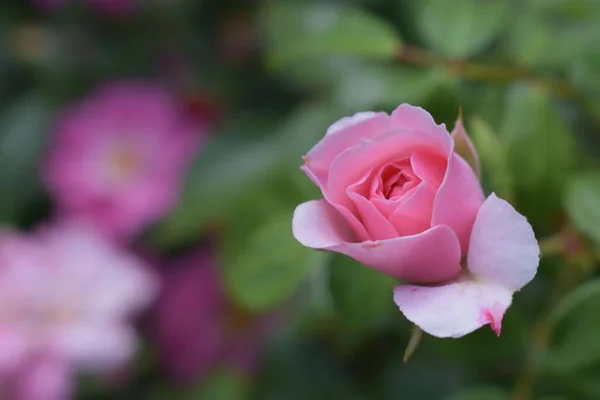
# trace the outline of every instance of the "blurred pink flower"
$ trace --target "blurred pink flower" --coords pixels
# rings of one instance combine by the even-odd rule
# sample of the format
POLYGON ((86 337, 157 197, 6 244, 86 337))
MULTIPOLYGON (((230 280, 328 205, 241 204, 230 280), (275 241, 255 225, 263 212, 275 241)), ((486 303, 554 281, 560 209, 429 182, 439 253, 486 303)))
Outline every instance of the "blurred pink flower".
POLYGON ((85 3, 94 11, 102 14, 116 16, 122 16, 131 14, 135 9, 138 2, 137 0, 33 0, 34 4, 43 11, 54 11, 66 5, 71 1, 76 2, 81 2, 85 3))
POLYGON ((71 374, 80 370, 89 372, 106 373, 122 366, 130 360, 136 348, 136 335, 129 318, 149 304, 155 296, 157 282, 141 261, 121 251, 101 236, 82 226, 65 225, 45 228, 29 236, 6 232, 0 238, 0 385, 9 399, 30 400, 67 399, 72 382, 71 374))
POLYGON ((152 316, 152 333, 157 344, 161 362, 165 370, 173 379, 182 383, 190 383, 204 377, 218 367, 230 368, 242 373, 251 373, 256 369, 267 332, 270 317, 252 315, 235 307, 225 296, 214 257, 208 245, 204 245, 194 253, 175 262, 169 269, 162 273, 163 287, 152 316))
POLYGON ((182 178, 199 144, 206 124, 191 116, 178 101, 160 87, 146 83, 122 82, 107 85, 98 89, 86 99, 63 112, 56 126, 51 150, 43 174, 46 185, 58 207, 61 216, 86 220, 108 235, 122 238, 132 235, 167 212, 177 200, 182 178))

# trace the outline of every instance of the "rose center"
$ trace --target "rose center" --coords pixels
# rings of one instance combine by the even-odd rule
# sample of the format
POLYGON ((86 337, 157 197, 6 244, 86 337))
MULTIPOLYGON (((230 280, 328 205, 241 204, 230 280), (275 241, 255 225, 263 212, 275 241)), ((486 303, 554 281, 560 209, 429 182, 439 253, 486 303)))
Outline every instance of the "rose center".
POLYGON ((382 195, 387 199, 394 199, 404 194, 410 187, 409 183, 413 181, 411 177, 405 170, 403 166, 389 165, 383 169, 381 176, 382 186, 382 195))

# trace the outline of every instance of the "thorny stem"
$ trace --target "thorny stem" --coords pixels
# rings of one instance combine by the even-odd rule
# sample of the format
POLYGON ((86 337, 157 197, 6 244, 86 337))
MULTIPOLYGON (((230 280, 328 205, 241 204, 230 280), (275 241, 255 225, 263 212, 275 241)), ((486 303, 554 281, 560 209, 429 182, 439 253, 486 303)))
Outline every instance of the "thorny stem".
MULTIPOLYGON (((511 400, 530 400, 532 397, 536 379, 541 367, 543 357, 550 343, 551 331, 551 325, 549 317, 554 307, 557 303, 581 278, 580 270, 570 265, 564 265, 556 275, 554 282, 553 289, 548 298, 546 305, 534 327, 531 337, 531 346, 518 374, 511 400)), ((560 254, 563 250, 560 245, 562 238, 558 234, 540 241, 540 247, 543 256, 555 255, 560 254)))
POLYGON ((405 44, 396 51, 396 59, 415 65, 424 66, 434 66, 441 67, 453 74, 461 77, 473 80, 505 84, 517 81, 525 81, 535 86, 546 88, 554 92, 558 96, 564 98, 571 98, 575 96, 576 92, 572 85, 567 82, 548 77, 542 77, 534 75, 532 71, 526 68, 521 67, 499 66, 490 65, 467 61, 447 59, 427 50, 410 45, 405 44))

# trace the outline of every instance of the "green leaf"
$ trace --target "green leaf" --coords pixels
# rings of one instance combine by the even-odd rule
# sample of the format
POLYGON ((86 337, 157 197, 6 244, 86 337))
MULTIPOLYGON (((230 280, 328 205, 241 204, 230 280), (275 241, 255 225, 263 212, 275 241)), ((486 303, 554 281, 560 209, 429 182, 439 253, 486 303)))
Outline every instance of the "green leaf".
POLYGON ((470 121, 470 127, 468 131, 479 154, 485 176, 489 180, 491 189, 500 197, 504 199, 513 199, 513 178, 508 164, 506 151, 499 137, 494 133, 489 125, 482 119, 478 117, 473 117, 470 121))
POLYGON ((393 289, 397 282, 393 279, 365 266, 346 256, 336 255, 331 267, 330 278, 330 288, 336 313, 349 328, 369 328, 380 323, 393 313, 396 307, 393 301, 393 289))
POLYGON ((487 386, 482 386, 480 387, 476 387, 465 389, 451 396, 446 400, 507 400, 510 398, 504 390, 495 387, 487 386))
POLYGON ((292 214, 287 211, 275 214, 252 232, 248 240, 232 262, 224 266, 223 270, 226 288, 231 297, 249 310, 256 311, 268 310, 284 301, 292 295, 306 278, 311 268, 319 265, 323 254, 304 247, 296 241, 292 234, 291 228, 292 214))
POLYGON ((270 45, 268 63, 276 67, 280 67, 288 63, 316 55, 341 54, 348 54, 377 59, 389 59, 393 57, 401 43, 393 28, 384 21, 359 9, 338 6, 331 4, 321 3, 278 1, 271 1, 261 13, 261 18, 268 44, 270 45))
POLYGON ((477 0, 421 0, 416 11, 417 23, 424 39, 430 47, 450 57, 457 58, 469 57, 479 52, 500 34, 506 22, 510 8, 510 1, 498 0, 485 1, 477 0))
POLYGON ((542 226, 547 226, 550 215, 560 209, 562 193, 566 181, 575 161, 575 146, 573 136, 560 115, 555 103, 545 89, 523 85, 514 87, 507 93, 505 110, 500 131, 502 141, 507 150, 508 159, 515 185, 517 201, 523 212, 542 226), (544 201, 538 201, 542 197, 544 201))
POLYGON ((238 374, 226 371, 219 371, 203 381, 199 388, 194 389, 190 395, 184 398, 190 400, 242 400, 248 398, 248 390, 249 386, 247 380, 238 374))
POLYGON ((45 147, 51 112, 49 106, 40 98, 34 95, 28 95, 11 106, 0 118, 0 194, 0 219, 12 221, 41 194, 40 182, 38 177, 41 171, 40 163, 43 149, 45 147))
POLYGON ((569 217, 574 225, 591 239, 600 247, 600 173, 589 173, 577 176, 570 181, 565 194, 565 207, 569 217))

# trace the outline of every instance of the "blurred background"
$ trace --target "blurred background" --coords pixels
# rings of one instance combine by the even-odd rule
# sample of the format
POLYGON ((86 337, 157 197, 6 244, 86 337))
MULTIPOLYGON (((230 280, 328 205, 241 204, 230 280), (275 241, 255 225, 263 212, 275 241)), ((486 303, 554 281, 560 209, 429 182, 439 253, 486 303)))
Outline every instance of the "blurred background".
MULTIPOLYGON (((71 264, 101 263, 107 251, 119 252, 120 261, 132 256, 157 284, 140 291, 143 305, 114 312, 135 332, 130 355, 109 366, 69 360, 67 373, 56 378, 58 368, 36 369, 38 352, 0 362, 0 397, 9 400, 93 399, 422 400, 541 400, 600 399, 600 281, 597 274, 600 232, 600 1, 584 0, 4 0, 0 9, 0 222, 32 241, 39 227, 78 220, 105 240, 103 249, 65 255, 71 264), (486 327, 458 340, 425 337, 408 363, 402 361, 412 328, 392 302, 393 281, 345 257, 303 248, 291 235, 291 217, 296 204, 322 196, 300 170, 301 158, 337 119, 363 110, 392 110, 402 102, 420 105, 451 130, 462 106, 465 124, 481 156, 484 189, 509 200, 531 221, 544 252, 537 278, 515 297, 499 339, 486 327)), ((18 316, 44 324, 34 306, 22 306, 18 295, 1 305, 0 332, 13 330, 23 322, 3 309, 20 310, 18 316)), ((62 296, 69 273, 44 287, 43 306, 62 296)), ((71 307, 102 288, 93 281, 63 307, 71 307)), ((117 272, 98 296, 111 298, 117 272)), ((17 288, 17 284, 0 269, 2 287, 17 288)), ((0 335, 0 349, 14 350, 14 343, 0 335)), ((15 262, 10 254, 2 263, 15 262)))

